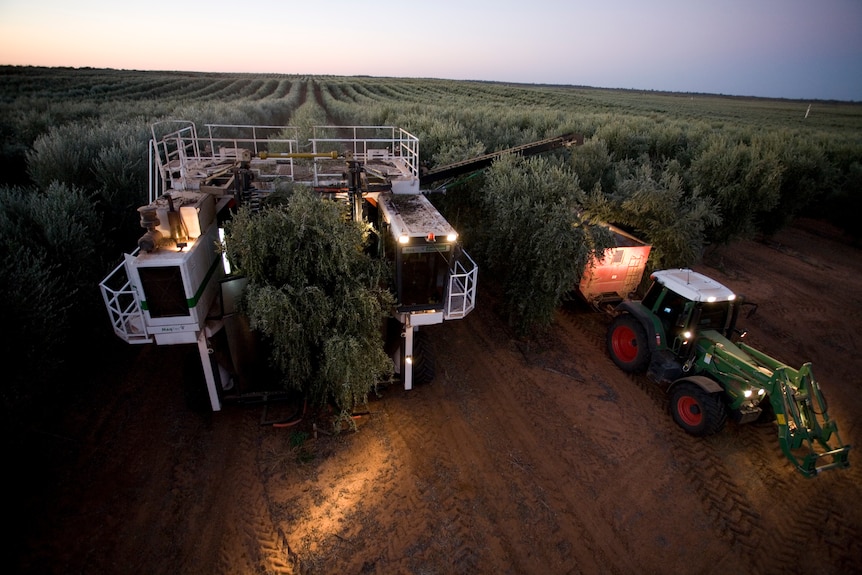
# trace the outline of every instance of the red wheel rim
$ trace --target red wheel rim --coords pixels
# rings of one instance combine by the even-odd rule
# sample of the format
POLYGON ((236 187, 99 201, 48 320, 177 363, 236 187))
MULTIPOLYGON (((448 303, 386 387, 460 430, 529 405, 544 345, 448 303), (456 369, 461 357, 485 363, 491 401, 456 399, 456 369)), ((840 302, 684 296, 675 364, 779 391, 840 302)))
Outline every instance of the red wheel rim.
POLYGON ((633 330, 627 326, 621 325, 616 328, 612 335, 612 346, 617 357, 624 362, 631 362, 637 357, 638 349, 636 342, 636 336, 633 330))
POLYGON ((700 404, 695 398, 688 396, 683 396, 678 399, 677 406, 677 411, 682 421, 687 425, 692 426, 696 426, 700 425, 703 419, 703 414, 700 404))

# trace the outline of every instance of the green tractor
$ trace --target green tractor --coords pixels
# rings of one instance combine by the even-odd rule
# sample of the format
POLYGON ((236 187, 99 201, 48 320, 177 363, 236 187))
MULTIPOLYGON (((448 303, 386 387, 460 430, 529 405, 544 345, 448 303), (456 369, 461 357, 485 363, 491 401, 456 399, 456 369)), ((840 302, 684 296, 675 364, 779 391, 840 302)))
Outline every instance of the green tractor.
POLYGON ((607 333, 607 348, 614 363, 627 373, 646 373, 650 379, 665 387, 672 416, 677 424, 693 436, 707 436, 721 431, 730 416, 739 424, 775 419, 782 451, 803 475, 812 477, 827 469, 848 467, 849 446, 842 443, 834 420, 828 416, 826 403, 809 363, 795 369, 739 341, 744 335, 735 325, 744 302, 734 292, 715 280, 689 269, 654 271, 651 286, 641 301, 626 300, 615 308, 615 316, 607 333))

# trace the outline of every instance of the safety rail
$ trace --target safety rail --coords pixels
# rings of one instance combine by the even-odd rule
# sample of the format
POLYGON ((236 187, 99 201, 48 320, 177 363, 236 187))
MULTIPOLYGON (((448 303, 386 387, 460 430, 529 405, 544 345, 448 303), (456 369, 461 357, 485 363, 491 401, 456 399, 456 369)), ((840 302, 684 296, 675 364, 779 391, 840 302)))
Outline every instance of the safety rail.
MULTIPOLYGON (((356 160, 363 163, 377 159, 400 161, 410 176, 419 177, 419 141, 417 137, 403 129, 392 126, 327 126, 313 127, 313 136, 310 140, 313 153, 324 154, 335 151, 340 155, 349 154, 356 160)), ((323 179, 340 177, 343 170, 329 173, 324 170, 328 162, 324 159, 315 160, 315 186, 323 179)))
MULTIPOLYGON (((128 277, 124 260, 111 272, 106 277, 99 285, 109 317, 116 335, 128 343, 133 344, 151 343, 154 339, 146 332, 144 318, 138 295, 128 277)), ((135 250, 131 256, 136 256, 139 250, 135 250)))
MULTIPOLYGON (((150 171, 149 198, 150 203, 169 190, 197 189, 206 180, 229 170, 234 162, 248 160, 261 179, 280 177, 295 180, 294 159, 291 155, 302 156, 298 139, 299 129, 293 126, 212 124, 205 124, 205 134, 199 135, 192 122, 170 120, 158 124, 166 127, 164 134, 158 135, 154 124, 149 152, 150 171), (282 169, 272 168, 278 164, 288 166, 282 169), (265 159, 267 153, 274 155, 265 159)), ((379 160, 394 162, 408 178, 419 178, 419 139, 403 129, 392 126, 315 126, 308 142, 314 155, 312 181, 315 186, 328 179, 340 179, 343 175, 343 161, 339 161, 337 167, 325 156, 335 151, 339 157, 349 156, 363 163, 379 160)))
POLYGON ((208 148, 215 158, 217 151, 224 149, 228 150, 249 149, 253 156, 258 156, 263 152, 298 153, 298 128, 291 126, 206 124, 207 134, 202 140, 208 142, 208 148))
MULTIPOLYGON (((266 151, 293 154, 298 152, 297 128, 290 126, 272 126, 205 124, 206 134, 199 136, 193 122, 171 120, 154 124, 149 150, 149 202, 153 201, 169 190, 197 189, 202 181, 229 170, 236 161, 247 159, 251 161, 266 151), (179 127, 158 135, 155 126, 179 127)), ((279 175, 294 180, 293 158, 282 159, 256 160, 262 177, 279 175), (280 174, 273 168, 269 174, 259 166, 263 164, 287 164, 288 168, 280 174)))
POLYGON ((466 252, 462 250, 462 255, 466 260, 459 259, 455 261, 453 269, 449 279, 446 307, 444 311, 444 319, 448 320, 461 319, 471 312, 475 308, 478 266, 466 252))

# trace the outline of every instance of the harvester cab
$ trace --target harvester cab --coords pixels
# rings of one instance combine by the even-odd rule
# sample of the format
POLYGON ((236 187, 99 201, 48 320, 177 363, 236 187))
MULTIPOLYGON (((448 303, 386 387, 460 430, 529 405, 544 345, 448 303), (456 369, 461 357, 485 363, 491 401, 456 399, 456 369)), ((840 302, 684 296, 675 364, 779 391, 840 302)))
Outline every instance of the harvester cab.
POLYGON ((742 342, 736 323, 744 301, 731 290, 713 279, 689 269, 654 271, 651 286, 641 301, 626 300, 617 307, 607 335, 607 350, 617 366, 629 373, 646 372, 649 378, 663 386, 669 395, 671 414, 678 425, 691 435, 704 436, 719 432, 729 417, 742 424, 774 417, 782 452, 802 474, 811 477, 826 469, 847 467, 849 447, 841 441, 835 421, 828 415, 826 402, 809 362, 795 369, 742 342))
POLYGON ((457 233, 420 190, 418 138, 399 128, 388 126, 316 127, 307 142, 300 142, 298 128, 278 126, 206 125, 204 134, 190 121, 155 123, 150 144, 150 203, 138 209, 145 232, 135 249, 99 284, 115 333, 128 343, 197 344, 212 410, 220 411, 223 399, 256 394, 246 386, 240 391, 233 386, 235 380, 248 380, 241 367, 249 364, 248 339, 235 315, 245 279, 230 273, 229 264, 215 249, 224 240, 221 225, 239 205, 257 211, 281 181, 306 184, 328 199, 349 202, 352 219, 370 224, 380 239, 378 254, 391 260, 395 275, 391 289, 397 301, 388 330, 395 344, 389 346, 397 373, 406 389, 433 376, 433 355, 416 334, 420 327, 465 317, 475 306, 478 267, 460 245, 457 233), (227 340, 227 354, 213 352, 215 338, 227 340))

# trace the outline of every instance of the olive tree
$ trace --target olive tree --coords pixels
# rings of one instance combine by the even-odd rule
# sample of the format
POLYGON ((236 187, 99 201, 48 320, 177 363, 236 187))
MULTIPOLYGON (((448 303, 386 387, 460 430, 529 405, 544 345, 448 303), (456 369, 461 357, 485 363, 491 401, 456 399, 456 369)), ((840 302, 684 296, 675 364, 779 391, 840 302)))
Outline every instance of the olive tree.
POLYGON ((586 265, 594 255, 609 246, 602 228, 592 228, 582 215, 582 202, 584 195, 579 186, 577 177, 565 166, 543 157, 523 158, 509 154, 496 161, 487 173, 485 186, 481 193, 483 232, 479 239, 483 261, 502 285, 505 311, 511 324, 523 333, 549 326, 555 310, 577 283, 586 265))
POLYGON ((390 376, 393 366, 384 351, 381 328, 393 299, 384 286, 387 278, 386 267, 363 250, 368 228, 350 221, 345 205, 322 199, 306 187, 296 186, 285 200, 272 203, 256 214, 242 207, 226 228, 226 246, 229 259, 249 280, 243 304, 252 328, 263 334, 271 342, 273 364, 282 374, 285 388, 300 391, 316 405, 334 404, 345 415, 364 402, 379 382, 390 376))
POLYGON ((699 189, 686 190, 683 180, 681 167, 674 161, 667 162, 658 174, 646 156, 637 161, 630 160, 616 164, 615 188, 613 193, 603 194, 600 188, 594 189, 586 202, 592 214, 605 220, 632 230, 653 246, 649 261, 654 268, 690 266, 699 261, 708 240, 708 230, 719 226, 723 220, 714 199, 701 193, 699 189))

